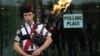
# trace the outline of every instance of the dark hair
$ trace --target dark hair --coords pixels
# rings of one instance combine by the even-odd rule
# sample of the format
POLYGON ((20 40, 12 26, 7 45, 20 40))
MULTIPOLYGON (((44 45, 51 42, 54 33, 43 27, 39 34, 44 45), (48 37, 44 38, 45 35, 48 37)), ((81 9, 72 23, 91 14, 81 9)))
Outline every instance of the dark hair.
POLYGON ((25 6, 21 6, 20 9, 20 17, 23 18, 23 14, 25 13, 32 12, 35 14, 35 12, 32 7, 25 6))

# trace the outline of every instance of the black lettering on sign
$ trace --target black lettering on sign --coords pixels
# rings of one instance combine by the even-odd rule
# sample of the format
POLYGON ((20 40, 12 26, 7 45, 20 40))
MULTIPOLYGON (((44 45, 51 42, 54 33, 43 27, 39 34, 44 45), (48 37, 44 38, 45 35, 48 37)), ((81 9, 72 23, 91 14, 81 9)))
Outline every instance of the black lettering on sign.
POLYGON ((80 16, 75 16, 75 20, 82 20, 82 17, 80 16))
POLYGON ((64 19, 71 20, 82 20, 82 16, 65 16, 64 19))
POLYGON ((67 22, 67 25, 70 25, 71 23, 72 22, 67 22))
POLYGON ((64 19, 70 20, 71 18, 71 16, 67 16, 67 18, 65 15, 64 19))
POLYGON ((75 21, 71 22, 67 22, 67 25, 70 26, 79 26, 79 21, 75 21))

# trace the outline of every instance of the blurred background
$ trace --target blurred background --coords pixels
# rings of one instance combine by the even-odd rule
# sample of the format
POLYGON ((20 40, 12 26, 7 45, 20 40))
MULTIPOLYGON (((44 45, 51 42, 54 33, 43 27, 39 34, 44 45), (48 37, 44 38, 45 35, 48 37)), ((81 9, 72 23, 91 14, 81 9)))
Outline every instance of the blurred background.
MULTIPOLYGON (((1 31, 2 37, 2 43, 0 47, 2 46, 2 56, 18 56, 18 55, 13 48, 14 39, 16 32, 17 28, 23 23, 22 19, 20 17, 20 12, 19 10, 22 5, 32 5, 36 12, 37 19, 38 17, 44 25, 45 24, 46 28, 47 27, 48 30, 57 19, 50 17, 50 12, 52 9, 53 5, 57 3, 59 1, 57 0, 0 0, 0 7, 1 5, 0 9, 1 13, 0 12, 1 17, 0 19, 2 20, 0 20, 2 23, 1 27, 2 29, 2 33, 1 31)), ((83 14, 84 24, 84 26, 82 30, 83 30, 84 36, 85 37, 81 36, 79 36, 81 37, 77 39, 78 43, 77 41, 77 47, 78 51, 77 52, 78 56, 89 56, 89 53, 93 52, 91 51, 92 49, 98 51, 95 53, 100 53, 100 41, 99 43, 100 39, 100 25, 99 27, 100 23, 100 0, 72 0, 71 4, 68 9, 65 14, 83 14), (81 47, 87 51, 84 52, 80 52, 81 47), (89 45, 92 46, 93 44, 93 47, 89 47, 89 45), (95 46, 97 45, 96 49, 95 49, 94 45, 95 46), (90 39, 88 38, 91 37, 90 39), (92 37, 92 41, 91 39, 92 37), (85 49, 84 47, 85 45, 85 49), (91 36, 92 35, 94 36, 91 36), (80 43, 82 44, 79 44, 80 43)), ((49 55, 47 56, 57 56, 59 55, 59 51, 56 51, 60 48, 64 48, 62 47, 57 47, 55 43, 54 42, 53 47, 50 47, 47 51, 49 55)), ((66 51, 68 48, 67 49, 67 44, 65 43, 66 47, 65 45, 66 48, 64 52, 63 51, 62 56, 67 56, 67 51, 66 51)), ((58 45, 62 45, 61 41, 63 40, 60 40, 58 44, 58 45)), ((56 30, 55 32, 58 34, 56 30)), ((57 37, 61 37, 63 36, 59 36, 57 37)), ((66 42, 66 40, 64 41, 66 42)))

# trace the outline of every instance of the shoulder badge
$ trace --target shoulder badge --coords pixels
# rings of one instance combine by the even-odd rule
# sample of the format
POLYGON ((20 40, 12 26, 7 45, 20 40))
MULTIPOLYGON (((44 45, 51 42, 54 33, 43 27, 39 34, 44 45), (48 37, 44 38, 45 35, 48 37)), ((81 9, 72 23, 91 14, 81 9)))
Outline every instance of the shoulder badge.
POLYGON ((16 34, 20 34, 20 30, 17 30, 16 34))

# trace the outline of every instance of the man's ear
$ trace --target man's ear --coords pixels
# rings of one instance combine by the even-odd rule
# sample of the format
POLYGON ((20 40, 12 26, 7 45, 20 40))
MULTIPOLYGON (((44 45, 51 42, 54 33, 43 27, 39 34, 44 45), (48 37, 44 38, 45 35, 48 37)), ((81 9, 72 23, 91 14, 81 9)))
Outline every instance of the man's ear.
POLYGON ((33 12, 33 17, 34 19, 35 15, 33 12))

